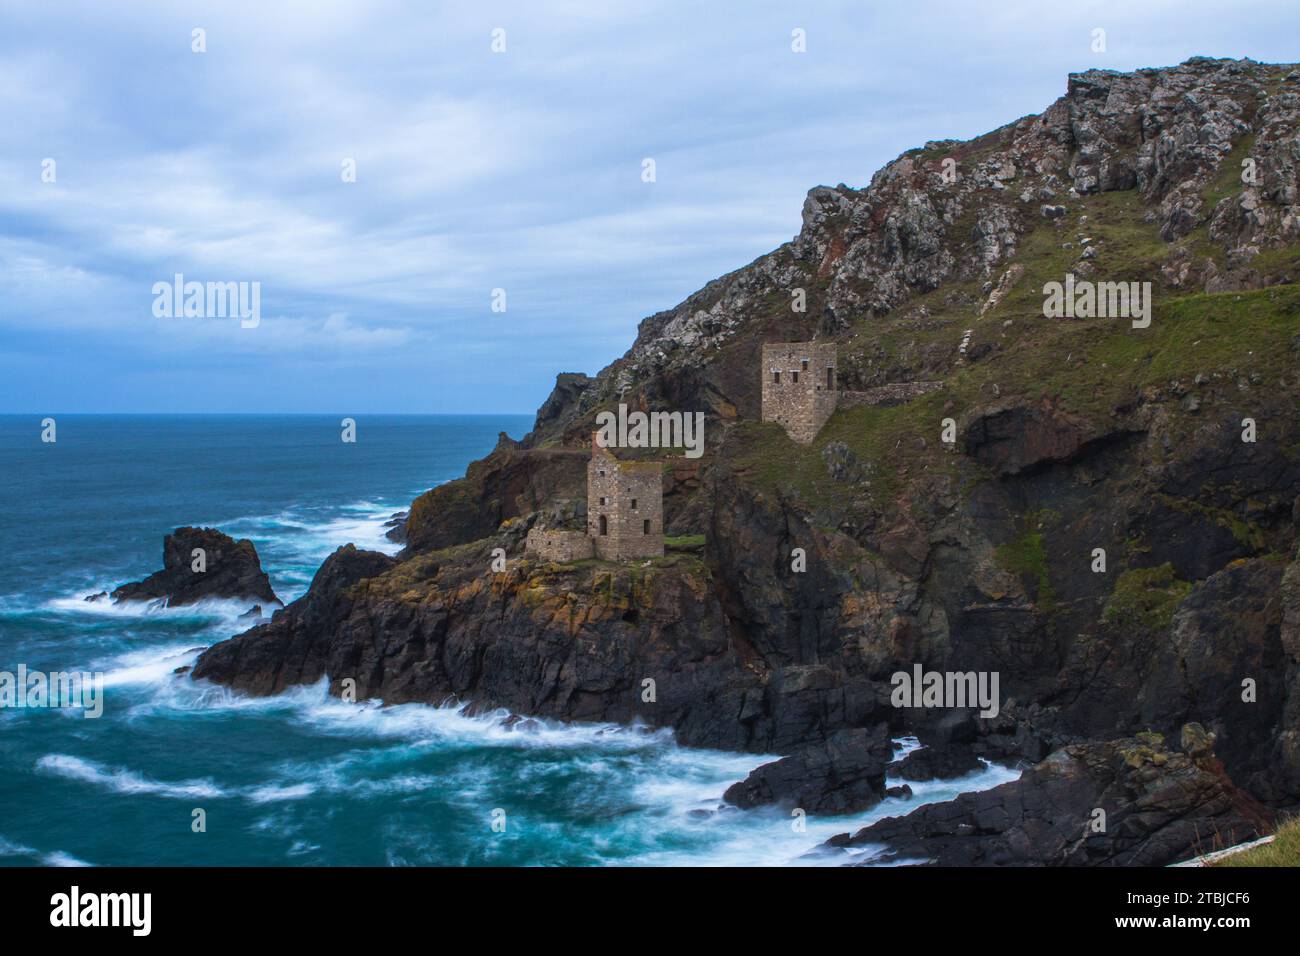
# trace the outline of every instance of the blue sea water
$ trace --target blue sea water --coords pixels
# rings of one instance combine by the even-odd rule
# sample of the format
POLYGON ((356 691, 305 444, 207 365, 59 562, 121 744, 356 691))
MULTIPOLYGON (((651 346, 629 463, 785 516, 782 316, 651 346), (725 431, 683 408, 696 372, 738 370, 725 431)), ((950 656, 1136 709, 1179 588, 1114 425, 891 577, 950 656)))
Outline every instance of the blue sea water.
POLYGON ((173 672, 194 661, 200 649, 244 630, 235 619, 243 605, 153 610, 85 602, 84 597, 158 570, 164 533, 180 525, 206 525, 253 540, 278 595, 287 602, 303 594, 322 559, 343 543, 395 552, 382 523, 424 489, 463 474, 466 464, 491 450, 501 430, 519 438, 532 424, 523 416, 358 416, 356 443, 341 442, 339 416, 57 416, 57 442, 41 442, 41 416, 0 416, 0 668, 105 673, 104 714, 93 720, 72 709, 0 708, 0 865, 100 865, 817 865, 849 862, 848 854, 813 852, 825 838, 918 805, 1009 780, 1015 773, 995 766, 960 781, 913 785, 914 795, 851 817, 809 818, 801 830, 784 811, 723 809, 720 794, 768 757, 679 748, 667 730, 538 722, 509 727, 500 714, 470 718, 452 710, 419 705, 346 704, 328 696, 323 683, 270 698, 250 698, 173 672), (201 808, 207 831, 192 828, 201 808))

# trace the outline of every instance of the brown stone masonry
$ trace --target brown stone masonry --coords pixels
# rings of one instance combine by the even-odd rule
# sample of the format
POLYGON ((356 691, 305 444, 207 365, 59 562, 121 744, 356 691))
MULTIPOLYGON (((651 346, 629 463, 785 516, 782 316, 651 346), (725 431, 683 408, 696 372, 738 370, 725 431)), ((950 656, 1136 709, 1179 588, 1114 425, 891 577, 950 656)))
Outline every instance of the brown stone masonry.
POLYGON ((762 348, 762 420, 780 423, 794 441, 805 444, 811 443, 836 409, 872 405, 893 405, 900 404, 943 387, 943 383, 934 381, 893 383, 863 391, 842 391, 837 388, 835 375, 836 347, 834 343, 805 342, 801 343, 765 343, 762 348))
POLYGON ((836 409, 838 394, 836 384, 836 345, 832 342, 822 343, 807 342, 803 343, 765 343, 762 348, 762 420, 779 422, 794 441, 806 444, 812 441, 836 409))
POLYGON ((570 562, 594 557, 595 553, 592 539, 582 532, 558 530, 547 530, 534 527, 528 531, 525 543, 525 551, 537 554, 541 559, 560 562, 570 562))
POLYGON ((662 556, 664 552, 663 525, 663 465, 659 461, 643 462, 620 461, 608 450, 599 446, 593 435, 591 460, 588 465, 588 536, 592 539, 597 557, 608 560, 621 560, 662 556))

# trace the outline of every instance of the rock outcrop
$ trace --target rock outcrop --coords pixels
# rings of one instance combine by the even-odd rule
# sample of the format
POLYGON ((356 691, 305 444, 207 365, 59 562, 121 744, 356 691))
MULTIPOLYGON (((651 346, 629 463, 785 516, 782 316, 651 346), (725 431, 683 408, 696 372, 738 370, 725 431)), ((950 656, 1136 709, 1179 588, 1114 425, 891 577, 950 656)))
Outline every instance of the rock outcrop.
POLYGON ((215 528, 182 527, 165 536, 163 546, 163 569, 138 582, 125 584, 112 591, 112 601, 162 601, 166 607, 179 607, 213 599, 248 600, 266 605, 281 604, 261 566, 254 544, 245 538, 237 541, 215 528))
POLYGON ((887 726, 882 724, 871 730, 862 728, 835 732, 824 741, 799 749, 793 754, 757 768, 744 780, 727 789, 723 798, 735 807, 746 808, 772 804, 804 810, 808 814, 840 814, 860 811, 878 802, 885 794, 886 768, 893 756, 893 749, 887 726))
POLYGON ((962 775, 977 758, 1038 764, 1022 783, 929 815, 897 840, 931 848, 944 841, 942 812, 977 829, 932 854, 955 860, 1143 862, 1180 854, 1212 828, 1239 830, 1237 787, 1276 808, 1300 803, 1300 590, 1295 561, 1300 504, 1300 271, 1297 196, 1300 72, 1289 66, 1199 58, 1168 69, 1076 74, 1049 108, 968 142, 930 142, 885 165, 864 188, 818 186, 808 193, 797 237, 641 323, 630 351, 593 377, 564 373, 523 441, 502 437, 491 454, 412 503, 401 556, 335 555, 300 603, 201 656, 194 675, 262 694, 326 677, 388 701, 463 702, 573 720, 635 720, 674 728, 685 743, 786 755, 734 791, 737 802, 801 800, 833 812, 879 794, 874 760, 843 756, 845 741, 883 723, 928 745, 895 770, 911 778, 962 775), (589 436, 597 413, 624 403, 631 409, 706 412, 705 456, 664 467, 664 530, 704 545, 635 564, 530 561, 522 552, 530 527, 561 527, 584 508, 589 436), (764 342, 834 341, 844 403, 807 447, 758 419, 764 342), (998 673, 1001 699, 996 718, 950 708, 893 708, 889 677, 919 664, 927 670, 998 673), (1151 325, 1138 329, 1124 316, 1046 318, 1041 290, 1066 278, 1152 284, 1151 325), (1147 730, 1171 735, 1193 720, 1215 732, 1222 768, 1131 740, 1147 730), (1069 837, 1089 799, 1105 796, 1111 837, 1069 837), (1060 819, 1040 811, 1049 792, 1070 808, 1060 819), (505 572, 490 569, 496 547, 511 557, 505 572), (791 310, 791 289, 805 292, 806 311, 791 310))
POLYGON ((904 817, 886 818, 833 845, 882 848, 866 862, 927 862, 942 865, 1011 865, 1066 866, 1118 865, 1161 866, 1250 839, 1271 826, 1270 814, 1232 784, 1207 746, 1213 741, 1198 726, 1192 724, 1183 732, 1183 752, 1167 749, 1160 734, 1148 734, 1114 741, 1086 743, 1065 747, 1025 772, 1020 779, 986 791, 963 794, 951 802, 923 806, 904 817))

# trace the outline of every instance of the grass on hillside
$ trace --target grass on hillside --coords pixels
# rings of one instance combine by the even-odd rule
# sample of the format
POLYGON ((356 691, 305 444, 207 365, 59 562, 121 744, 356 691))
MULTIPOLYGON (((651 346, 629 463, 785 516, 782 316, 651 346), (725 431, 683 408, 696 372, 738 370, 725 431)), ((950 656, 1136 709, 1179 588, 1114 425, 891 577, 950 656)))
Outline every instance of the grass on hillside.
POLYGON ((1290 867, 1300 866, 1300 818, 1292 818, 1278 828, 1274 839, 1271 843, 1228 856, 1209 865, 1216 867, 1290 867))
POLYGON ((1103 611, 1102 618, 1104 623, 1123 629, 1152 633, 1167 629, 1178 606, 1191 590, 1192 583, 1176 579, 1172 564, 1167 562, 1157 567, 1134 569, 1123 572, 1118 578, 1111 596, 1103 611))
MULTIPOLYGON (((1187 246, 1197 262, 1223 251, 1207 242, 1204 226, 1173 244, 1162 241, 1156 223, 1144 221, 1148 208, 1134 190, 1087 196, 1069 203, 1070 212, 1060 225, 1030 216, 1013 261, 1025 266, 1025 275, 994 310, 978 318, 982 296, 975 282, 948 282, 887 317, 861 317, 840 346, 841 367, 894 369, 894 377, 948 355, 944 389, 896 407, 861 407, 837 411, 810 446, 796 445, 774 424, 742 423, 734 433, 733 459, 762 489, 794 495, 812 505, 844 506, 865 494, 874 501, 892 498, 921 473, 979 472, 939 440, 943 420, 1002 399, 1049 400, 1079 418, 1107 428, 1117 407, 1131 404, 1143 389, 1220 373, 1219 394, 1240 395, 1236 382, 1256 376, 1258 389, 1279 389, 1296 371, 1294 344, 1300 325, 1300 285, 1281 285, 1255 291, 1183 294, 1162 288, 1160 267, 1176 247, 1187 246), (1137 330, 1124 318, 1048 319, 1043 316, 1043 286, 1073 271, 1081 252, 1080 235, 1099 249, 1092 281, 1151 281, 1153 298, 1151 327, 1137 330), (821 454, 827 443, 844 442, 869 469, 868 488, 831 480, 821 454), (973 329, 971 346, 992 345, 992 350, 972 364, 959 361, 957 348, 966 329, 973 329)), ((1265 273, 1300 262, 1300 245, 1258 256, 1253 264, 1265 273)), ((1232 188, 1227 181, 1211 183, 1210 190, 1227 196, 1232 188)), ((1200 419, 1186 415, 1186 428, 1196 428, 1200 419)))

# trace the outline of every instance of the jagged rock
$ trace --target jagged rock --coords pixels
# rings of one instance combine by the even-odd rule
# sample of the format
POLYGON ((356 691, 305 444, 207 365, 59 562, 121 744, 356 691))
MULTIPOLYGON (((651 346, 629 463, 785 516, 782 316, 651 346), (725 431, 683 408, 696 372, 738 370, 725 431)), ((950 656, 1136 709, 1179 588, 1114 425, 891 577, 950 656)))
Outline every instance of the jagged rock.
POLYGON ((893 746, 886 726, 882 724, 871 730, 859 729, 837 731, 823 742, 802 748, 791 755, 756 768, 746 779, 729 787, 724 794, 724 801, 743 809, 770 804, 802 809, 809 814, 838 814, 856 812, 875 804, 885 795, 886 766, 892 758, 893 746))
POLYGON ((584 397, 594 381, 584 373, 561 373, 556 376, 556 383, 551 393, 537 412, 534 429, 539 430, 566 424, 582 411, 584 397))
POLYGON ((280 604, 260 563, 254 544, 246 538, 236 541, 217 529, 182 527, 164 537, 162 569, 142 581, 122 585, 113 591, 111 596, 114 601, 162 601, 170 607, 189 605, 208 599, 253 599, 265 604, 280 604), (196 550, 202 550, 205 571, 193 571, 196 550))
POLYGON ((393 558, 378 552, 359 550, 351 543, 336 550, 316 572, 308 592, 267 623, 261 624, 244 634, 207 649, 196 662, 192 675, 195 679, 213 679, 253 693, 271 694, 297 683, 311 683, 327 672, 337 680, 357 674, 359 648, 351 647, 347 652, 330 658, 328 644, 321 639, 351 609, 350 590, 356 585, 389 569, 396 563, 393 558))
POLYGON ((388 529, 385 533, 386 538, 397 543, 405 543, 407 539, 407 520, 409 516, 409 511, 395 512, 383 526, 388 529))
POLYGON ((556 499, 586 498, 586 467, 590 456, 589 447, 531 449, 500 443, 488 457, 471 465, 465 478, 438 486, 413 501, 407 521, 407 551, 413 553, 484 538, 492 534, 509 518, 523 517, 556 499))
POLYGON ((1067 746, 1025 772, 1020 779, 986 791, 962 794, 950 802, 922 806, 905 817, 890 817, 857 832, 840 846, 880 845, 883 852, 867 862, 892 859, 952 865, 1016 865, 1061 866, 1116 865, 1159 866, 1186 859, 1208 849, 1253 838, 1271 825, 1270 814, 1230 782, 1196 730, 1189 733, 1195 756, 1166 749, 1159 734, 1067 746), (1099 827, 1098 809, 1104 812, 1104 829, 1099 827))

